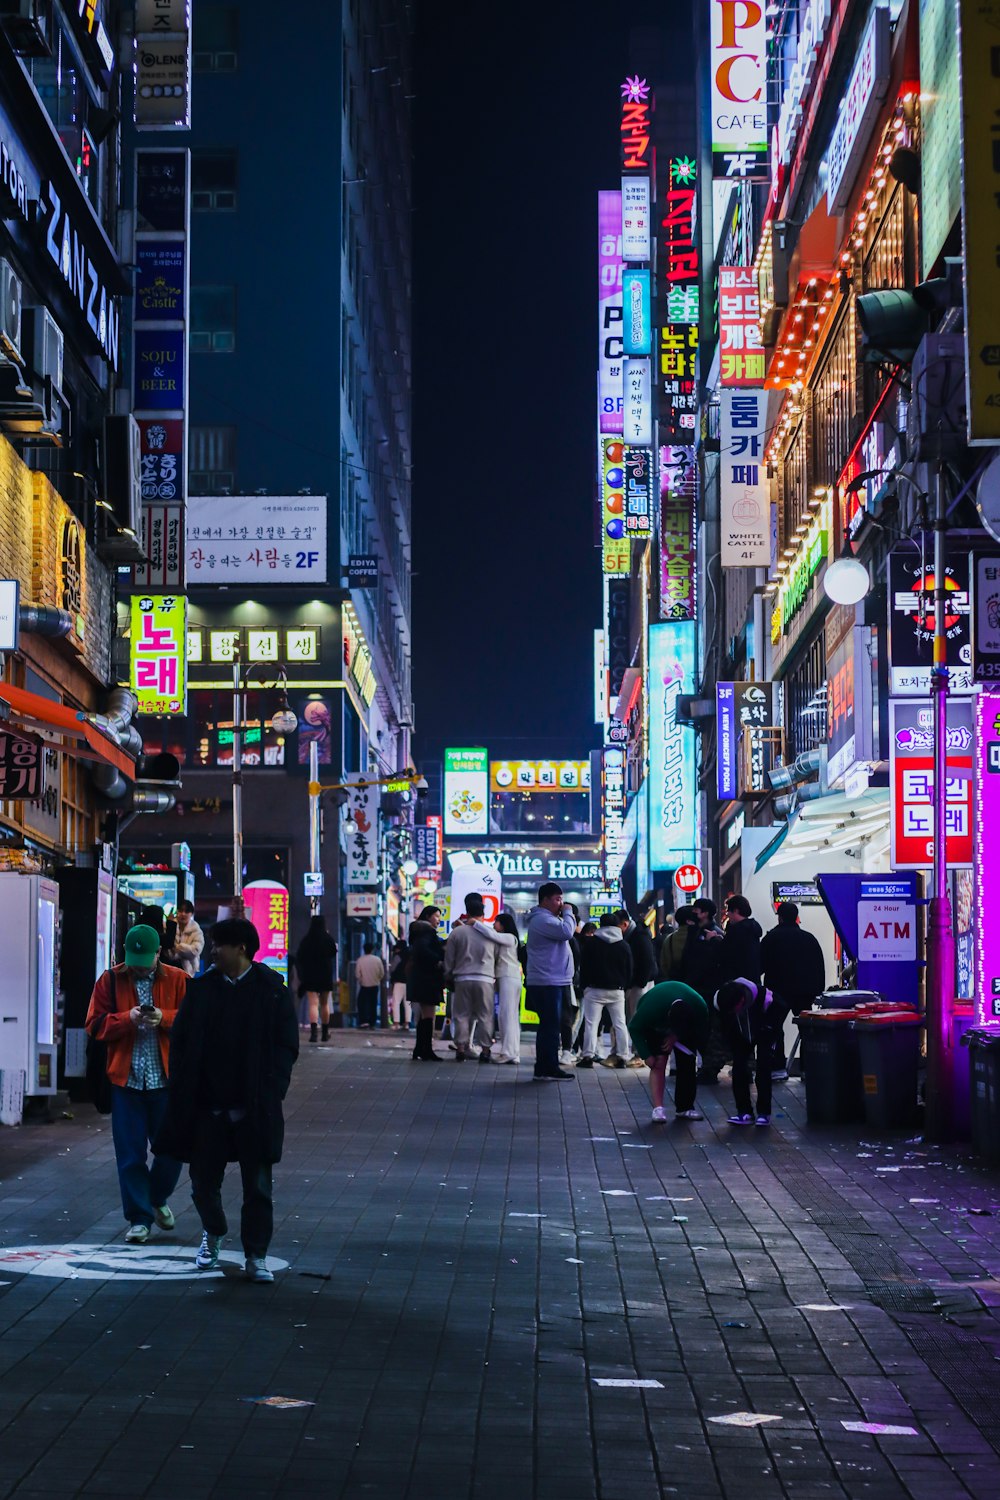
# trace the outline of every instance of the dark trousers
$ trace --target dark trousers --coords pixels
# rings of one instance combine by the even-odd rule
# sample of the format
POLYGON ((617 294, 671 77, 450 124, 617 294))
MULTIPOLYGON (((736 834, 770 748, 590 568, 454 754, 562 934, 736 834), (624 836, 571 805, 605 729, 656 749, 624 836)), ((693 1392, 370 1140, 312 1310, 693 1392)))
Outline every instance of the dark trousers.
POLYGON ((190 1165, 192 1198, 204 1229, 209 1235, 220 1237, 227 1233, 228 1225, 222 1202, 222 1186, 229 1159, 234 1156, 239 1164, 242 1181, 241 1241, 246 1256, 265 1257, 273 1232, 272 1165, 261 1160, 256 1148, 249 1138, 245 1120, 233 1123, 226 1113, 214 1114, 206 1111, 199 1114, 197 1137, 190 1165))
POLYGON ((572 986, 566 986, 563 992, 560 1010, 560 1041, 562 1049, 567 1052, 572 1050, 573 1038, 578 1012, 575 993, 572 986))
POLYGON ((675 1088, 675 1109, 679 1112, 686 1111, 694 1107, 696 1096, 697 1061, 694 1053, 685 1053, 674 1047, 673 1054, 676 1075, 675 1088))
POLYGON ((758 1037, 756 1041, 748 1041, 741 1036, 732 1038, 732 1081, 735 1106, 735 1113, 770 1116, 772 1106, 772 1082, 771 1078, 773 1037, 770 1027, 767 1032, 758 1037), (757 1092, 756 1112, 751 1102, 750 1084, 753 1073, 757 1092))
POLYGON ((377 1021, 379 990, 377 986, 363 986, 358 989, 357 1002, 357 1013, 358 1025, 368 1025, 374 1027, 377 1021))
POLYGON ((790 1013, 797 1017, 802 1010, 812 1005, 814 997, 793 996, 774 992, 772 1002, 768 1012, 770 1028, 773 1038, 771 1058, 772 1070, 783 1071, 787 1063, 784 1040, 784 1023, 790 1013))
POLYGON ((182 1168, 181 1163, 166 1155, 153 1155, 152 1167, 148 1163, 148 1148, 163 1125, 167 1109, 168 1088, 141 1090, 113 1085, 111 1117, 113 1140, 125 1219, 131 1224, 153 1225, 153 1209, 165 1205, 176 1187, 182 1168))
POLYGON ((526 990, 526 1008, 538 1014, 539 1020, 536 1038, 536 1059, 534 1071, 535 1076, 553 1076, 560 1071, 559 1054, 561 1009, 565 987, 558 985, 527 985, 526 990))

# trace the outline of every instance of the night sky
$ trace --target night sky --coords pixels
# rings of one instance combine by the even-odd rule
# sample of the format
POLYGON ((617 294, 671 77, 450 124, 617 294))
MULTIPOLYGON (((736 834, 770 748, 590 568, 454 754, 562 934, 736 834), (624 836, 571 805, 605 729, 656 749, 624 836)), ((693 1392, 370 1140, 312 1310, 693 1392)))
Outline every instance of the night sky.
POLYGON ((597 744, 593 720, 592 635, 601 617, 600 571, 593 530, 597 348, 596 194, 618 182, 616 101, 627 58, 627 27, 637 22, 666 21, 669 6, 517 1, 485 12, 463 0, 424 0, 418 5, 414 244, 413 683, 418 757, 438 757, 444 744, 487 746, 509 756, 584 754, 597 744))

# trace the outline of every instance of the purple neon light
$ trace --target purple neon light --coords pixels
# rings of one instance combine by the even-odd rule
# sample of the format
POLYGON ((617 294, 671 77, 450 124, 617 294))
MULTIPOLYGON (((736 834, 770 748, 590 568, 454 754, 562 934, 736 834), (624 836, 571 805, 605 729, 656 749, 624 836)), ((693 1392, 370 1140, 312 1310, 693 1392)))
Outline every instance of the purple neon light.
POLYGON ((992 919, 1000 899, 1000 860, 986 855, 986 840, 990 829, 995 839, 1000 828, 1000 694, 981 690, 976 699, 976 751, 975 856, 976 911, 978 919, 978 949, 976 995, 977 1019, 980 1024, 996 1024, 1000 1019, 1000 925, 992 919))

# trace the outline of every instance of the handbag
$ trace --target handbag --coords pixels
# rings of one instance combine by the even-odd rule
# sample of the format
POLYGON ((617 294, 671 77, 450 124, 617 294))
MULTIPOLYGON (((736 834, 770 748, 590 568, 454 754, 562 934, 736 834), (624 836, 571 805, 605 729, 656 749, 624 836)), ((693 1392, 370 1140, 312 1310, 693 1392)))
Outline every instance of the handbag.
MULTIPOLYGON (((109 1115, 112 1109, 112 1087, 107 1071, 108 1050, 106 1042, 88 1033, 86 1048, 86 1079, 92 1102, 98 1114, 109 1115)), ((112 1011, 116 1010, 116 981, 114 971, 110 971, 112 1011)))

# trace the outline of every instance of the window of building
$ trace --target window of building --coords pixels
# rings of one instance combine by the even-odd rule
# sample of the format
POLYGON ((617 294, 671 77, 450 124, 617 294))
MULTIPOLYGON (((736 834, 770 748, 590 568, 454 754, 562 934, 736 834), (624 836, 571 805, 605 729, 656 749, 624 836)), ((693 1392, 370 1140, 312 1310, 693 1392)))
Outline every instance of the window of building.
POLYGON ((192 151, 192 208, 201 211, 231 212, 237 208, 237 166, 238 156, 235 148, 203 148, 192 151))
POLYGON ((236 426, 191 426, 189 430, 189 492, 194 494, 236 493, 236 426))
POLYGON ((812 415, 814 427, 814 483, 832 485, 841 471, 854 439, 859 396, 856 351, 855 304, 852 297, 826 347, 814 384, 812 415))
POLYGON ((825 646, 825 636, 822 631, 812 643, 800 663, 785 678, 788 709, 789 744, 786 751, 789 760, 806 751, 824 746, 828 737, 827 692, 825 646))
POLYGON ((234 72, 238 64, 238 9, 234 6, 221 6, 206 4, 203 0, 194 9, 192 66, 195 72, 234 72))
POLYGON ((234 286, 204 286, 191 288, 190 302, 191 307, 190 344, 192 353, 232 353, 235 349, 236 327, 236 291, 234 286))

